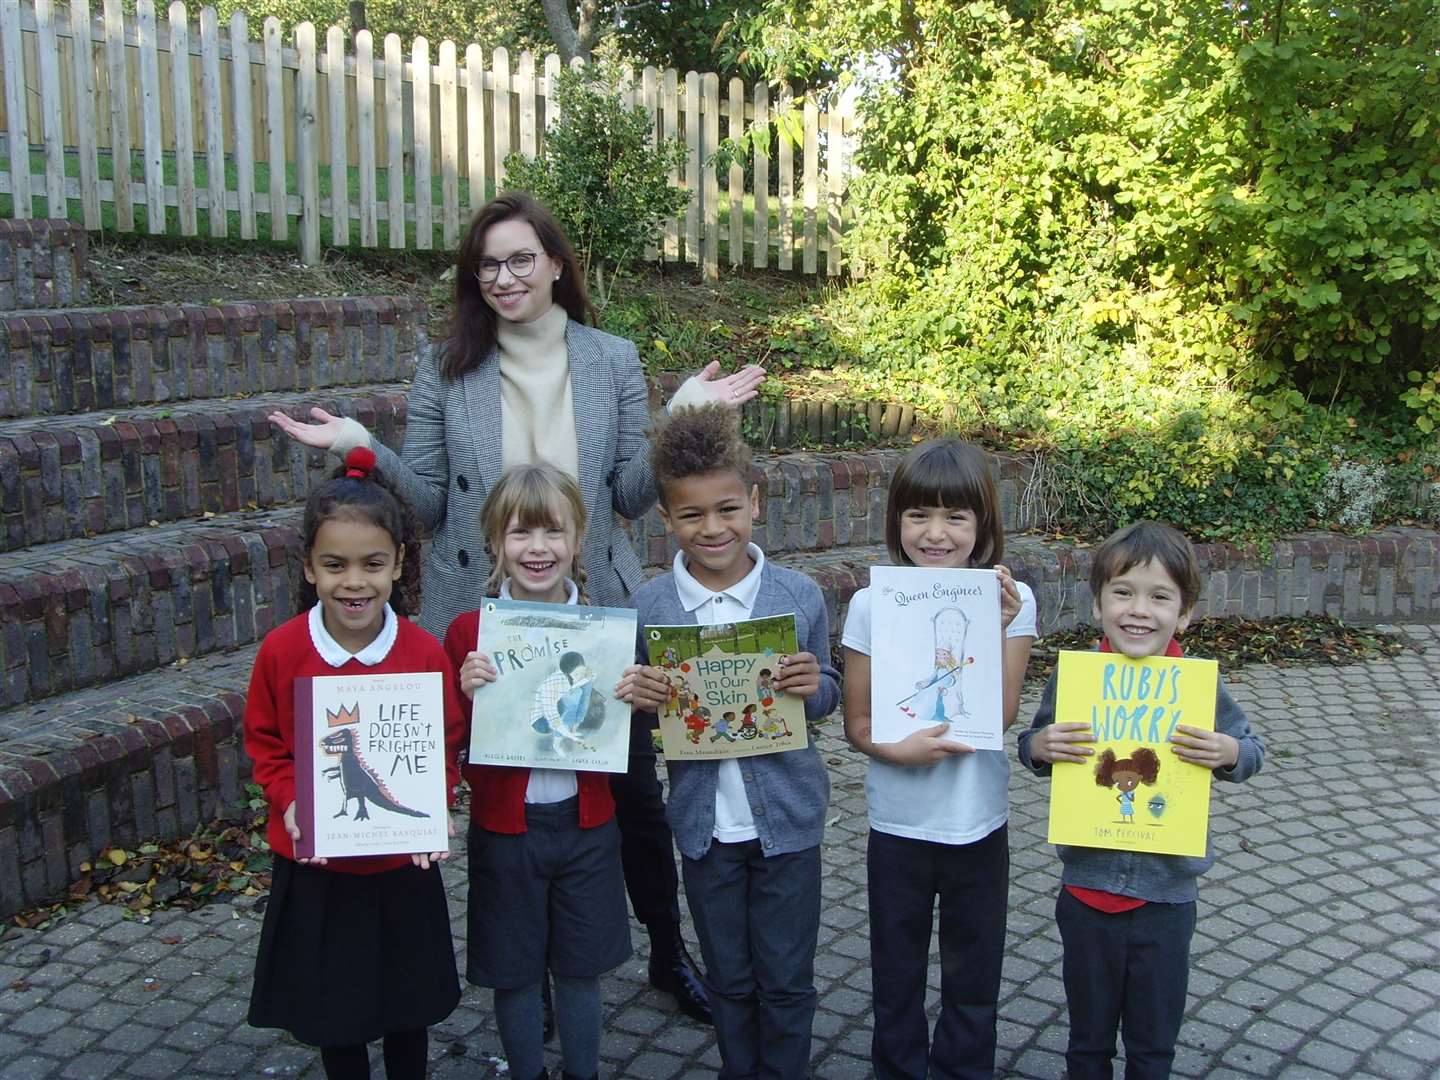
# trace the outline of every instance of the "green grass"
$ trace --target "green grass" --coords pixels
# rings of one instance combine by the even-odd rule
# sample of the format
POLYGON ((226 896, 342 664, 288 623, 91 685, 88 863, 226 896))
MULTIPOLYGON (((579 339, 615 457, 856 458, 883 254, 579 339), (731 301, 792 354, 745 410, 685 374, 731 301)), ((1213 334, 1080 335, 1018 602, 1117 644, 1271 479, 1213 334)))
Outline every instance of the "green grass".
MULTIPOLYGON (((70 197, 65 214, 52 214, 37 173, 44 174, 44 154, 38 151, 31 154, 32 217, 67 217, 79 221, 83 216, 81 200, 70 197)), ((268 162, 255 163, 254 178, 257 241, 270 241, 272 217, 267 204, 273 177, 268 162)), ((431 189, 434 223, 431 248, 444 249, 441 221, 442 181, 438 175, 432 177, 431 189)), ((167 207, 165 225, 158 233, 172 237, 182 237, 178 207, 167 207)), ((378 205, 387 206, 390 192, 388 169, 376 169, 376 197, 378 205)), ((349 168, 346 193, 353 216, 359 200, 359 169, 349 168)), ((114 203, 101 201, 101 231, 118 232, 114 203)), ((178 182, 177 160, 169 153, 161 158, 164 184, 174 187, 178 182)), ((151 234, 149 216, 143 200, 134 203, 135 232, 151 234)), ((208 162, 197 157, 194 162, 196 192, 204 193, 209 185, 208 162)), ((97 160, 100 179, 114 180, 116 160, 112 154, 103 151, 97 160)), ((458 202, 462 231, 468 216, 469 178, 460 178, 458 202)), ((300 216, 288 213, 286 246, 298 248, 300 216)), ((319 198, 328 200, 333 192, 330 170, 323 166, 318 171, 319 198)), ((196 237, 212 239, 208 209, 198 208, 196 237)), ((298 193, 298 167, 288 162, 285 169, 285 190, 292 195, 298 193)), ((228 193, 238 189, 238 170, 228 157, 225 163, 225 187, 228 193)), ((145 178, 143 156, 137 151, 131 154, 130 178, 143 182, 145 178)), ((240 238, 240 212, 226 211, 226 237, 240 238)), ((68 152, 64 155, 66 176, 79 177, 79 153, 68 152)), ((377 221, 378 248, 390 248, 390 226, 386 220, 377 221)), ((323 216, 320 222, 321 246, 334 247, 331 221, 323 216)), ((405 249, 418 249, 415 223, 407 221, 405 249)), ((0 195, 0 216, 13 216, 14 205, 11 194, 0 195)), ((359 248, 359 219, 351 216, 349 246, 359 248)), ((415 202, 414 175, 404 176, 406 203, 415 202)), ((492 182, 486 184, 486 199, 494 193, 492 182)))
MULTIPOLYGON (((272 176, 268 162, 257 162, 254 167, 256 243, 278 243, 291 250, 299 248, 300 216, 288 214, 286 241, 271 241, 271 217, 268 204, 272 176)), ((43 192, 44 153, 31 151, 32 217, 66 217, 78 221, 84 218, 80 199, 71 197, 64 213, 53 213, 43 192)), ((164 227, 152 233, 147 209, 142 200, 134 203, 134 233, 182 238, 178 207, 166 207, 164 227)), ((354 215, 359 203, 359 169, 352 166, 348 171, 346 193, 351 215, 347 248, 360 249, 360 221, 354 215)), ((718 263, 723 270, 731 265, 728 238, 730 210, 728 196, 722 188, 718 210, 718 263)), ((433 227, 430 249, 445 250, 442 222, 442 181, 437 172, 431 179, 433 227)), ((390 173, 383 165, 375 170, 376 198, 379 207, 389 205, 390 173)), ((470 187, 467 176, 458 178, 458 208, 462 233, 468 218, 470 187)), ((797 272, 803 265, 803 215, 796 215, 792 265, 797 272)), ((101 232, 118 233, 114 203, 101 201, 101 232)), ((172 187, 178 184, 177 160, 172 153, 162 156, 163 183, 172 187)), ((198 195, 209 189, 208 161, 194 158, 195 186, 198 195)), ((768 206, 769 238, 773 246, 779 235, 778 201, 772 195, 768 206)), ((98 156, 98 169, 101 180, 114 180, 115 158, 107 150, 98 156)), ((212 239, 208 209, 196 208, 197 239, 212 239)), ((323 200, 332 197, 332 178, 328 166, 318 168, 319 197, 323 200)), ((238 189, 238 172, 232 159, 225 159, 225 190, 232 193, 238 189)), ((226 238, 240 239, 240 212, 226 211, 226 238)), ((290 195, 298 194, 298 168, 293 162, 285 167, 285 189, 290 195)), ((745 193, 743 204, 747 234, 753 232, 755 213, 753 193, 745 193)), ((132 151, 130 171, 131 179, 144 182, 145 176, 142 152, 132 151)), ((391 249, 389 222, 377 220, 377 249, 391 249)), ((64 156, 66 177, 79 178, 79 152, 67 151, 64 156)), ((332 221, 322 216, 320 223, 321 247, 334 248, 332 221)), ((418 251, 416 223, 407 220, 404 250, 418 251)), ((415 177, 408 173, 404 177, 404 200, 409 206, 415 203, 415 177)), ((0 193, 0 217, 14 216, 13 196, 0 193)), ((823 237, 827 226, 823 205, 817 212, 817 231, 823 237)), ((772 248, 766 263, 771 267, 778 266, 778 252, 772 248)), ((825 252, 818 253, 817 272, 825 273, 825 252)), ((747 247, 742 264, 748 267, 753 260, 753 248, 747 247)), ((495 194, 493 180, 486 180, 485 200, 495 194)), ((683 240, 684 216, 680 226, 683 240)))

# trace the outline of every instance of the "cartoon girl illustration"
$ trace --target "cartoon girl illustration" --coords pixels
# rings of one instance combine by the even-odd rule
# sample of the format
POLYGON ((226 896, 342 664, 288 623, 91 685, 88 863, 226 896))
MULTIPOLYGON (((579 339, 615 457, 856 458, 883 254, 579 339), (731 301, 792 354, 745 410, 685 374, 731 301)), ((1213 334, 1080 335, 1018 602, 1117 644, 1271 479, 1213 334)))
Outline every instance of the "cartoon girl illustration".
POLYGON ((759 733, 756 723, 755 714, 757 707, 753 702, 745 706, 741 722, 741 726, 738 734, 741 738, 749 740, 757 737, 759 733))
POLYGON ((764 707, 762 711, 762 719, 760 723, 761 733, 766 737, 771 739, 784 737, 788 738, 792 734, 783 715, 777 715, 772 708, 764 707))
POLYGON ((897 703, 903 712, 931 723, 951 721, 969 714, 965 705, 962 682, 963 669, 974 660, 967 659, 965 650, 970 619, 964 612, 955 608, 946 608, 937 612, 932 619, 934 647, 934 666, 931 675, 915 683, 915 693, 897 703))
POLYGON ((698 745, 700 741, 700 736, 708 725, 708 716, 697 711, 692 711, 685 716, 684 721, 686 736, 692 743, 698 745))
POLYGON ((1122 824, 1134 824, 1134 792, 1140 784, 1154 785, 1160 768, 1160 760, 1154 751, 1147 748, 1138 748, 1129 758, 1117 759, 1115 751, 1107 749, 1101 755, 1096 765, 1095 772, 1097 786, 1116 789, 1122 824))

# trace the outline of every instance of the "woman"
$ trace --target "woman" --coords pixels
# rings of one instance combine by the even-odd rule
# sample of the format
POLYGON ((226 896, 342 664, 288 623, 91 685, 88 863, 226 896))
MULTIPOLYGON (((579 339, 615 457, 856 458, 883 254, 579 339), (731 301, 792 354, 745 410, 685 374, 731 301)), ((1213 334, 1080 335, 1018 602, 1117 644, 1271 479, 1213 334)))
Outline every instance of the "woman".
MULTIPOLYGON (((500 194, 476 214, 457 252, 454 313, 450 340, 419 362, 409 396, 405 444, 399 455, 372 438, 359 422, 312 408, 313 425, 273 412, 268 420, 293 439, 343 455, 356 445, 367 445, 433 535, 423 570, 421 626, 440 638, 457 614, 478 607, 491 562, 478 538, 479 511, 487 493, 508 465, 548 461, 578 478, 590 518, 581 554, 592 604, 623 607, 641 579, 640 562, 614 515, 636 520, 657 502, 646 433, 650 425, 646 384, 635 344, 585 325, 593 313, 573 248, 549 210, 525 192, 500 194)), ((631 771, 612 782, 621 826, 626 880, 637 916, 651 933, 651 982, 676 996, 684 1012, 708 1020, 703 994, 681 940, 672 848, 648 731, 633 734, 631 771)), ((682 386, 670 406, 720 400, 738 406, 755 395, 765 372, 756 366, 715 380, 716 362, 682 386)))

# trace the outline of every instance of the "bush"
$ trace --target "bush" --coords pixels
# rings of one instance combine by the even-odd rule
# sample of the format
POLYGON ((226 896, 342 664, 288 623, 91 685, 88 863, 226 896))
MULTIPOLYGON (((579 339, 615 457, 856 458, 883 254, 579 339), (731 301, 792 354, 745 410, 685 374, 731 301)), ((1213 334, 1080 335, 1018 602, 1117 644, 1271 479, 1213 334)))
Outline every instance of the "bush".
POLYGON ((507 184, 530 191, 555 213, 575 246, 594 288, 596 302, 603 307, 610 295, 606 277, 640 260, 647 245, 657 242, 663 222, 679 213, 688 202, 688 193, 670 185, 669 174, 683 166, 687 148, 677 139, 651 146, 652 118, 642 106, 627 108, 619 101, 616 69, 604 64, 584 72, 561 71, 556 91, 561 117, 546 133, 544 153, 531 161, 516 153, 506 158, 507 184))
MULTIPOLYGON (((851 193, 858 247, 872 273, 826 305, 826 318, 853 361, 844 376, 868 390, 911 399, 994 445, 1043 451, 1057 524, 1094 533, 1143 515, 1167 518, 1195 533, 1240 537, 1300 528, 1345 510, 1324 492, 1338 444, 1346 461, 1384 464, 1389 478, 1440 422, 1440 109, 1440 25, 1429 2, 1231 5, 1195 0, 968 0, 875 0, 767 0, 767 11, 806 15, 789 44, 835 57, 856 77, 880 70, 860 97, 863 131, 851 193)), ((1395 493, 1371 504, 1374 514, 1406 513, 1395 493)))

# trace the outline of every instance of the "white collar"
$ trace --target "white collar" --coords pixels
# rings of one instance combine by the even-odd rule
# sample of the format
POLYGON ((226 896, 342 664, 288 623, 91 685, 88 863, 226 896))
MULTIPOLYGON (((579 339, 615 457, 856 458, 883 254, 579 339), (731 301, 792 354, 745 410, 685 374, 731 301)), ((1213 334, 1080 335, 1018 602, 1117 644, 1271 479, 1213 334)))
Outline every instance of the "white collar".
POLYGON ((760 585, 760 580, 765 564, 765 557, 761 549, 754 543, 749 543, 746 550, 756 563, 750 572, 738 582, 719 592, 712 590, 695 579, 686 566, 684 551, 677 552, 673 564, 673 569, 679 600, 686 611, 693 612, 717 596, 728 596, 745 610, 752 610, 760 585))
MULTIPOLYGON (((564 603, 568 605, 578 605, 579 601, 578 588, 572 579, 566 576, 565 581, 567 597, 564 603)), ((500 585, 499 598, 510 600, 514 599, 510 590, 510 578, 507 577, 500 585)))
POLYGON ((384 620, 380 632, 372 642, 357 653, 351 653, 334 639, 324 625, 322 605, 318 603, 310 609, 308 624, 310 636, 314 648, 328 665, 338 668, 353 659, 367 666, 376 666, 385 659, 395 644, 398 634, 398 618, 387 603, 384 607, 384 620))

